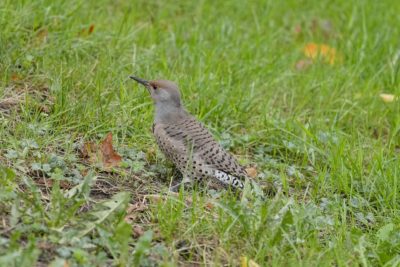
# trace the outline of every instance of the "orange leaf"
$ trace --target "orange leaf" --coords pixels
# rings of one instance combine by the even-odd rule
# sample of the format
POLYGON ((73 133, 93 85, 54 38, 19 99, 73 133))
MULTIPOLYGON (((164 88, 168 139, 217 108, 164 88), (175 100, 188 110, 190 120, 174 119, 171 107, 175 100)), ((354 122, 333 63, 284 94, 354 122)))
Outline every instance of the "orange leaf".
POLYGON ((78 36, 82 37, 86 37, 91 34, 93 33, 95 26, 96 25, 92 24, 88 27, 90 28, 85 28, 81 30, 78 34, 78 36))
POLYGON ((256 177, 258 173, 257 174, 257 169, 253 167, 248 167, 250 168, 246 168, 246 171, 249 177, 254 178, 256 177))
POLYGON ((11 80, 14 81, 18 81, 22 79, 23 78, 19 75, 15 73, 14 72, 11 76, 11 80))
POLYGON ((205 208, 208 210, 212 210, 214 208, 214 204, 210 202, 208 202, 205 204, 205 208))
POLYGON ((112 142, 112 132, 108 133, 105 139, 101 142, 100 146, 100 150, 102 154, 102 159, 103 163, 106 168, 110 168, 114 167, 119 166, 122 160, 122 157, 116 153, 113 147, 112 142))
POLYGON ((321 58, 325 60, 327 62, 332 65, 339 61, 341 61, 341 57, 336 50, 336 49, 324 44, 308 43, 304 48, 304 53, 306 57, 313 59, 321 58))
POLYGON ((94 24, 91 24, 89 28, 88 33, 89 34, 93 33, 95 25, 94 27, 94 24))

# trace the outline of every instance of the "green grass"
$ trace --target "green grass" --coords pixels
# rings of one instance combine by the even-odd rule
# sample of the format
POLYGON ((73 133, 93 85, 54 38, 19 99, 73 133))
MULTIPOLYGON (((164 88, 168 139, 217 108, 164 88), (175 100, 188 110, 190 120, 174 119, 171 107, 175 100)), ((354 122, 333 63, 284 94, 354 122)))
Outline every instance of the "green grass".
POLYGON ((0 108, 0 190, 0 265, 15 266, 47 265, 68 266, 189 266, 197 264, 211 266, 239 266, 242 255, 262 266, 400 266, 400 184, 400 102, 385 103, 379 97, 380 92, 400 96, 399 68, 400 4, 396 1, 167 1, 98 1, 2 0, 0 4, 0 108), (150 130, 152 122, 152 105, 146 91, 128 79, 130 73, 148 79, 163 78, 176 81, 180 86, 185 104, 243 164, 257 166, 259 192, 246 190, 240 198, 228 192, 215 193, 197 188, 176 195, 166 194, 173 173, 171 166, 157 149, 150 130), (113 133, 115 147, 124 158, 124 166, 110 173, 84 161, 78 151, 83 142, 98 142, 109 132, 113 133), (308 69, 296 70, 295 63, 305 58, 302 47, 311 42, 330 45, 340 53, 342 60, 333 65, 317 60, 308 69), (5 100, 14 104, 5 106, 5 100))

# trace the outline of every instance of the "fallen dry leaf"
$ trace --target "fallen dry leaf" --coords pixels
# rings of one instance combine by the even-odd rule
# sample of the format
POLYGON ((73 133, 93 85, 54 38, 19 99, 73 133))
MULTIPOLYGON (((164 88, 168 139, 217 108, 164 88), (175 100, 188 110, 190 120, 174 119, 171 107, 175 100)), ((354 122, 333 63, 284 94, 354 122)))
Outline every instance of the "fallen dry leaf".
POLYGON ((11 75, 11 80, 14 81, 19 81, 23 79, 21 75, 14 73, 12 74, 11 75))
POLYGON ((246 171, 249 177, 253 178, 257 177, 257 169, 253 167, 250 167, 246 168, 246 171))
POLYGON ((112 142, 112 134, 110 131, 100 145, 100 150, 102 154, 102 157, 103 163, 106 168, 110 168, 119 166, 122 160, 121 156, 117 154, 113 147, 112 142))
POLYGON ((336 49, 324 44, 309 43, 304 47, 303 51, 306 57, 310 58, 314 60, 320 58, 332 65, 336 63, 341 61, 341 56, 336 50, 336 49))
POLYGON ((106 171, 114 167, 118 167, 122 161, 122 157, 114 150, 112 143, 112 133, 108 133, 104 140, 98 145, 92 142, 88 142, 84 143, 81 152, 82 157, 87 159, 89 163, 94 164, 101 164, 106 171))
POLYGON ((380 97, 383 101, 383 102, 387 103, 391 103, 392 102, 396 99, 395 95, 391 94, 385 94, 383 93, 379 95, 380 97))
POLYGON ((96 25, 92 24, 88 27, 90 28, 85 28, 81 30, 78 34, 78 36, 83 37, 85 37, 93 33, 95 26, 96 25))
POLYGON ((94 27, 94 24, 91 24, 88 30, 88 34, 89 34, 93 33, 95 25, 94 27))
POLYGON ((208 202, 205 204, 205 208, 208 210, 212 210, 214 208, 214 204, 210 202, 208 202))

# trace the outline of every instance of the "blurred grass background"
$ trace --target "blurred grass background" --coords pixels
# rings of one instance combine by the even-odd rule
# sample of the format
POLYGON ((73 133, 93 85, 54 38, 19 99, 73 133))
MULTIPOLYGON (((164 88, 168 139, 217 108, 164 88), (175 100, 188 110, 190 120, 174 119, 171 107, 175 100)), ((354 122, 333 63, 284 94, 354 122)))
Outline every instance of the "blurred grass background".
MULTIPOLYGON (((52 180, 57 172, 63 181, 77 168, 78 155, 75 150, 77 139, 98 140, 113 131, 115 145, 120 151, 135 150, 156 158, 143 160, 140 171, 144 173, 166 163, 157 151, 151 133, 152 105, 146 91, 129 81, 128 75, 133 74, 146 79, 162 78, 176 81, 180 86, 187 109, 207 125, 224 145, 237 155, 243 164, 256 166, 259 184, 276 192, 262 201, 253 199, 237 202, 233 196, 228 195, 212 202, 215 209, 207 210, 209 196, 196 190, 179 196, 183 202, 187 194, 201 203, 182 206, 181 202, 168 199, 147 210, 141 225, 154 234, 142 257, 137 255, 139 243, 134 235, 128 240, 107 240, 112 247, 116 242, 127 245, 113 254, 111 248, 95 244, 95 249, 82 256, 77 252, 85 245, 61 242, 62 236, 50 232, 52 219, 42 221, 28 212, 28 203, 16 214, 17 203, 25 203, 20 193, 5 198, 1 209, 5 230, 14 217, 13 229, 2 233, 3 258, 21 266, 11 254, 16 251, 24 255, 27 236, 31 236, 32 258, 39 262, 68 260, 71 265, 135 264, 208 265, 239 265, 241 255, 252 258, 262 266, 303 265, 364 265, 398 265, 400 261, 399 210, 399 193, 400 102, 385 103, 379 97, 380 92, 399 96, 399 44, 400 4, 396 1, 154 1, 81 1, 17 1, 3 0, 0 4, 0 97, 16 103, 0 115, 0 162, 4 167, 4 181, 13 191, 22 181, 38 180, 32 173, 32 163, 50 164, 52 169, 45 173, 52 180), (335 64, 328 64, 323 58, 311 60, 304 55, 304 47, 309 43, 324 44, 338 51, 335 64), (73 252, 67 255, 56 251, 46 256, 37 244, 49 239, 54 247, 66 247, 73 252), (25 214, 44 228, 32 235, 19 215, 25 214), (62 171, 49 163, 56 156, 65 162, 62 171), (167 252, 160 256, 153 250, 160 243, 167 252), (301 61, 308 62, 305 67, 298 67, 301 61)), ((168 187, 168 182, 160 182, 158 170, 141 185, 143 194, 147 187, 161 191, 168 187)), ((117 231, 116 224, 123 225, 123 215, 117 215, 106 231, 117 231)), ((52 204, 39 198, 34 201, 38 209, 52 204)), ((114 175, 112 179, 117 183, 130 177, 114 175)), ((92 237, 102 237, 101 224, 92 237)), ((68 220, 81 216, 74 209, 68 220)), ((72 227, 67 220, 63 227, 72 227)), ((44 208, 42 215, 50 211, 44 208)))

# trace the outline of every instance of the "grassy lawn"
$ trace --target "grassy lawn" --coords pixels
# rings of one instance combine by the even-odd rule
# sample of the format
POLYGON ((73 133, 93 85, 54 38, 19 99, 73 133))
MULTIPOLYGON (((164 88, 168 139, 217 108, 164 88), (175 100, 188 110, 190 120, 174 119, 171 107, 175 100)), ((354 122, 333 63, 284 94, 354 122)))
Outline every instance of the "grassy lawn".
POLYGON ((63 1, 41 0, 1 0, 0 8, 0 266, 155 266, 360 266, 400 266, 400 100, 380 98, 382 92, 400 97, 400 4, 396 0, 368 1, 261 1, 233 1, 79 0, 63 1), (165 78, 179 83, 186 108, 207 126, 224 147, 236 155, 241 163, 257 172, 254 186, 248 185, 241 195, 198 187, 175 194, 168 191, 172 178, 177 176, 172 166, 159 151, 151 133, 153 106, 146 90, 127 78, 131 74, 148 79, 165 78), (113 135, 113 146, 123 161, 117 166, 105 167, 97 149, 110 131, 113 135))

